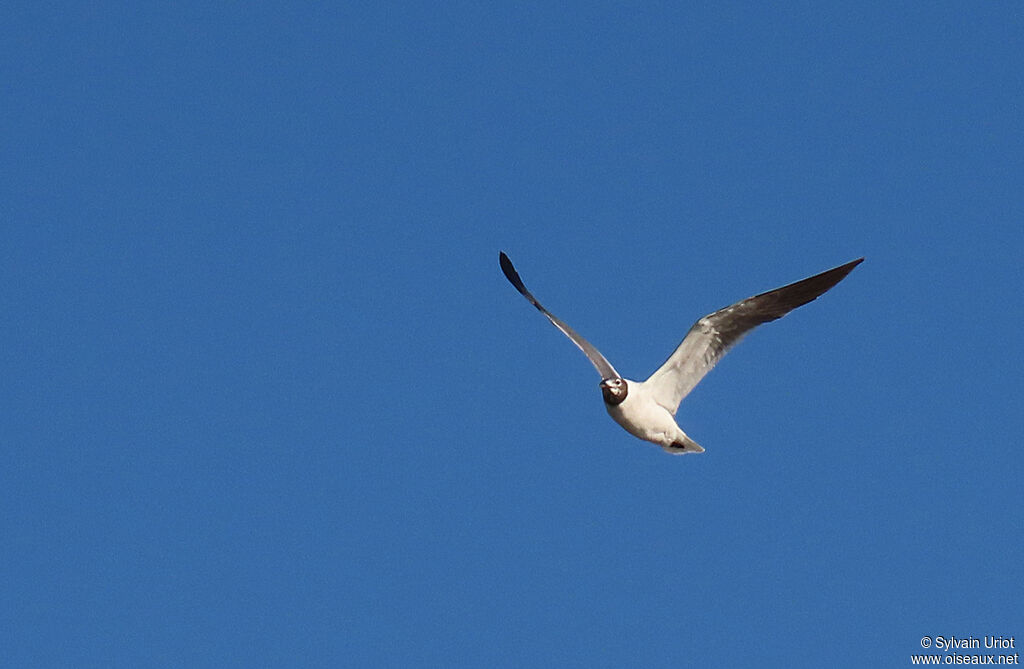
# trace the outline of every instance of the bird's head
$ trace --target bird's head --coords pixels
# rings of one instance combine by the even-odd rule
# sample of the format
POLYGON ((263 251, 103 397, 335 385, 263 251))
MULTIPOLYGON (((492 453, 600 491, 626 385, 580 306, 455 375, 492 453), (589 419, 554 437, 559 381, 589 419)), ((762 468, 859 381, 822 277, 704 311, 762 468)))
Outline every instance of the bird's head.
POLYGON ((617 405, 624 401, 628 393, 628 385, 624 378, 609 378, 601 381, 600 386, 603 396, 604 402, 609 405, 617 405))

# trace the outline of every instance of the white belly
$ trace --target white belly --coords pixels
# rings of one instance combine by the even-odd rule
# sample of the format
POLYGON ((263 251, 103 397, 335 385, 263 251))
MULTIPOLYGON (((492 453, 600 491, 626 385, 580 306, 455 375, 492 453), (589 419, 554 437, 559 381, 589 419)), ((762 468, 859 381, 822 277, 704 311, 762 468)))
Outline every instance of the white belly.
POLYGON ((605 404, 607 411, 612 418, 631 434, 641 439, 655 443, 661 446, 668 446, 684 435, 669 411, 655 402, 641 382, 627 380, 628 392, 625 400, 617 406, 605 404))

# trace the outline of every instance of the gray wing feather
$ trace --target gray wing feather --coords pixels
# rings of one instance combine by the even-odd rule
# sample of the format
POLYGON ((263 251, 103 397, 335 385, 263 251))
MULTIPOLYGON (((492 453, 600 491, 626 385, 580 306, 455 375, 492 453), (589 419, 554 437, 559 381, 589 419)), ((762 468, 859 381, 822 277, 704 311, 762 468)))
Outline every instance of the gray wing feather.
POLYGON ((656 401, 674 415, 681 401, 731 348, 756 326, 778 319, 794 309, 815 299, 830 289, 849 274, 864 259, 860 258, 817 275, 746 299, 712 313, 700 319, 693 325, 677 348, 661 367, 644 382, 651 385, 656 401))
POLYGON ((612 366, 597 349, 565 323, 556 317, 540 304, 536 299, 526 288, 511 262, 504 252, 500 252, 499 259, 501 268, 505 276, 514 287, 535 307, 542 313, 579 348, 583 351, 594 366, 602 376, 602 380, 610 378, 621 378, 612 366))

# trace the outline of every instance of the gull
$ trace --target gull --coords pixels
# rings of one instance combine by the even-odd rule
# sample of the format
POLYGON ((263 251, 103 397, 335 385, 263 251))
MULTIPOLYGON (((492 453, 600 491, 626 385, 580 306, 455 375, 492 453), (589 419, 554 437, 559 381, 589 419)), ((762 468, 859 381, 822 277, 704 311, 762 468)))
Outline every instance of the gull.
POLYGON ((504 275, 520 293, 583 352, 601 375, 600 387, 606 411, 625 430, 636 437, 658 445, 671 454, 701 453, 705 451, 676 424, 675 415, 681 402, 728 351, 756 326, 779 319, 789 312, 815 299, 833 287, 863 261, 863 257, 802 280, 740 301, 698 319, 669 358, 646 381, 635 381, 623 378, 598 350, 569 326, 542 306, 525 286, 505 252, 499 252, 499 262, 504 275))

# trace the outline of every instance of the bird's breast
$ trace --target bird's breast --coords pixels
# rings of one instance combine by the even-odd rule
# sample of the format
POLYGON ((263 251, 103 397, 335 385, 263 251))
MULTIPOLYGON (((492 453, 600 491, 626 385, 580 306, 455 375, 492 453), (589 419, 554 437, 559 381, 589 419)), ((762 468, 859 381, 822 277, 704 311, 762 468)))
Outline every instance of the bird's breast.
POLYGON ((638 438, 660 444, 672 443, 679 429, 673 417, 666 409, 655 402, 653 398, 640 383, 630 382, 630 391, 625 400, 617 405, 605 405, 610 416, 627 431, 638 438))

